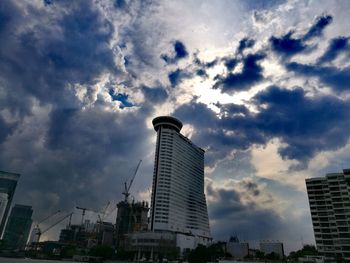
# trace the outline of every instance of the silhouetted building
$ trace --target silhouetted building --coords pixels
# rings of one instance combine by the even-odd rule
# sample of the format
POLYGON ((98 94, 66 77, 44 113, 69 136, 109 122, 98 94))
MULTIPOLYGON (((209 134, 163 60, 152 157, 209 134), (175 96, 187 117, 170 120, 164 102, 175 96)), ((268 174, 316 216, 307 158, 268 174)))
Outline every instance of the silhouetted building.
POLYGON ((16 204, 12 209, 6 227, 3 239, 5 243, 5 246, 9 249, 24 249, 26 245, 30 231, 32 223, 32 218, 31 218, 33 211, 31 206, 21 205, 16 204))
MULTIPOLYGON (((8 201, 8 194, 6 193, 0 193, 0 223, 4 217, 5 212, 8 201)), ((1 234, 0 232, 0 236, 1 238, 1 234)))
POLYGON ((84 225, 69 225, 64 229, 62 229, 60 233, 59 240, 60 243, 76 245, 79 247, 84 247, 87 245, 88 235, 86 231, 85 230, 84 225))
POLYGON ((230 237, 229 243, 228 241, 226 244, 226 252, 230 254, 234 259, 243 259, 247 256, 249 255, 249 244, 245 242, 241 243, 235 235, 234 237, 230 237))
POLYGON ((31 232, 29 238, 28 243, 29 245, 33 245, 33 246, 39 242, 39 238, 41 234, 40 233, 40 229, 39 229, 36 227, 34 227, 31 232))
POLYGON ((128 234, 126 238, 126 250, 133 253, 133 260, 139 260, 144 259, 156 261, 163 258, 174 259, 180 254, 180 250, 177 246, 176 233, 167 231, 157 232, 147 231, 143 232, 128 234))
POLYGON ((183 124, 177 119, 169 116, 162 116, 156 118, 152 121, 155 131, 157 131, 157 138, 153 179, 151 207, 151 221, 150 227, 152 231, 167 231, 174 232, 185 235, 193 235, 196 239, 195 243, 208 243, 211 239, 206 201, 204 190, 204 150, 195 145, 187 138, 180 133, 183 124))
POLYGON ((98 236, 97 234, 98 240, 98 244, 101 245, 106 245, 111 246, 113 245, 115 228, 113 223, 107 222, 97 222, 96 224, 97 230, 98 236))
POLYGON ((147 202, 138 202, 134 203, 134 202, 130 203, 122 201, 117 204, 118 208, 116 222, 116 228, 117 246, 123 248, 126 235, 132 233, 147 230, 148 226, 148 214, 149 208, 147 202))
POLYGON ((326 260, 333 260, 340 257, 347 261, 350 261, 350 212, 350 169, 346 169, 341 173, 330 173, 323 177, 306 179, 306 184, 308 195, 311 214, 314 232, 317 248, 320 253, 325 256, 326 260))
POLYGON ((17 182, 20 176, 19 174, 1 171, 0 172, 0 239, 3 234, 6 222, 13 198, 17 184, 17 182))
POLYGON ((105 245, 112 246, 114 241, 114 237, 115 229, 114 224, 107 222, 100 222, 92 223, 91 224, 89 220, 85 220, 84 224, 74 225, 69 225, 64 229, 61 230, 59 238, 59 242, 66 245, 74 245, 81 248, 90 248, 97 245, 105 245))
POLYGON ((271 242, 267 241, 265 242, 261 242, 260 245, 260 251, 264 253, 265 255, 269 255, 273 254, 281 259, 285 258, 284 257, 284 248, 283 243, 279 242, 271 242))

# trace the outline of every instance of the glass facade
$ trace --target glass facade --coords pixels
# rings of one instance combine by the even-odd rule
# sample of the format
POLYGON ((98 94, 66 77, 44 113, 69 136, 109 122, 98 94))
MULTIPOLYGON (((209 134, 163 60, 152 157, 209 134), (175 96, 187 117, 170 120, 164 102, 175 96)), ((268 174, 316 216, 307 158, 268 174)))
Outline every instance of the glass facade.
POLYGON ((32 219, 31 218, 33 211, 31 206, 20 205, 16 204, 12 209, 6 227, 3 240, 5 241, 5 246, 9 249, 24 249, 27 242, 31 227, 32 223, 32 219))
POLYGON ((0 171, 0 225, 0 237, 2 236, 5 226, 7 218, 15 191, 17 184, 17 182, 20 176, 19 174, 0 171))

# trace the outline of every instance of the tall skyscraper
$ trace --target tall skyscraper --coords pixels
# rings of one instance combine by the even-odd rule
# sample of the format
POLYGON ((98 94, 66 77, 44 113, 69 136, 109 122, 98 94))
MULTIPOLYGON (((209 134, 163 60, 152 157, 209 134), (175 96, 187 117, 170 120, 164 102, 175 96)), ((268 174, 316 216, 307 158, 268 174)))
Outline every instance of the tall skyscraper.
POLYGON ((16 204, 12 209, 6 227, 4 235, 5 246, 10 249, 24 249, 27 242, 31 227, 32 223, 32 219, 31 218, 33 211, 31 206, 22 205, 16 204))
POLYGON ((2 235, 4 230, 7 218, 17 184, 17 182, 20 176, 19 174, 1 171, 0 172, 0 239, 2 235))
POLYGON ((324 177, 306 179, 306 184, 312 220, 317 249, 328 259, 336 259, 340 257, 348 261, 350 260, 350 177, 350 169, 346 169, 341 173, 332 173, 328 174, 324 177))
POLYGON ((162 116, 154 119, 152 123, 157 134, 157 138, 153 178, 151 208, 150 227, 152 231, 167 231, 189 235, 193 235, 203 239, 211 239, 206 201, 204 190, 204 150, 195 145, 187 138, 180 133, 183 124, 177 119, 169 116, 162 116))

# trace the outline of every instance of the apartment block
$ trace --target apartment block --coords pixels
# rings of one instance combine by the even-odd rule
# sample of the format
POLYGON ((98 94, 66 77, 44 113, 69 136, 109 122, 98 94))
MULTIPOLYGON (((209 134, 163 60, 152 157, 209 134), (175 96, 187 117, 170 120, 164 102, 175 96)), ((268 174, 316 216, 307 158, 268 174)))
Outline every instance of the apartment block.
POLYGON ((316 244, 320 253, 324 255, 326 259, 336 259, 341 258, 345 260, 350 260, 350 187, 350 169, 346 169, 341 173, 332 173, 328 174, 324 177, 306 179, 306 184, 312 220, 316 244))

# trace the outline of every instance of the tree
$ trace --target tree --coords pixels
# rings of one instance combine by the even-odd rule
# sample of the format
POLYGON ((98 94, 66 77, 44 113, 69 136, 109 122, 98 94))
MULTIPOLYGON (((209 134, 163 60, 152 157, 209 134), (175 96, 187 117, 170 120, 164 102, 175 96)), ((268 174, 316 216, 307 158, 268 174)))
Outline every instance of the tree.
POLYGON ((0 240, 0 251, 6 249, 6 241, 4 240, 0 240))
POLYGON ((210 255, 208 259, 208 255, 207 248, 203 245, 198 245, 195 249, 190 252, 188 256, 188 261, 191 263, 205 263, 210 260, 210 255))
POLYGON ((299 257, 310 256, 314 256, 318 255, 318 252, 315 246, 311 245, 304 245, 304 246, 301 250, 295 251, 290 252, 288 259, 293 261, 297 261, 299 257))
POLYGON ((114 253, 114 249, 112 247, 105 245, 99 245, 90 249, 89 255, 91 256, 100 257, 104 259, 111 259, 114 253))
POLYGON ((62 247, 60 255, 61 258, 72 258, 73 256, 73 255, 77 254, 77 250, 76 246, 72 245, 68 245, 63 247, 62 247))
POLYGON ((273 260, 277 260, 280 259, 280 256, 274 252, 273 252, 269 253, 270 254, 265 255, 265 259, 273 260))
POLYGON ((218 242, 213 244, 208 247, 207 247, 203 245, 198 245, 197 248, 189 252, 188 257, 188 261, 191 263, 205 263, 210 261, 214 261, 219 258, 224 257, 225 257, 225 251, 224 251, 222 243, 218 242))
POLYGON ((116 258, 119 260, 126 261, 132 260, 134 256, 133 252, 127 251, 121 248, 117 250, 116 258))

